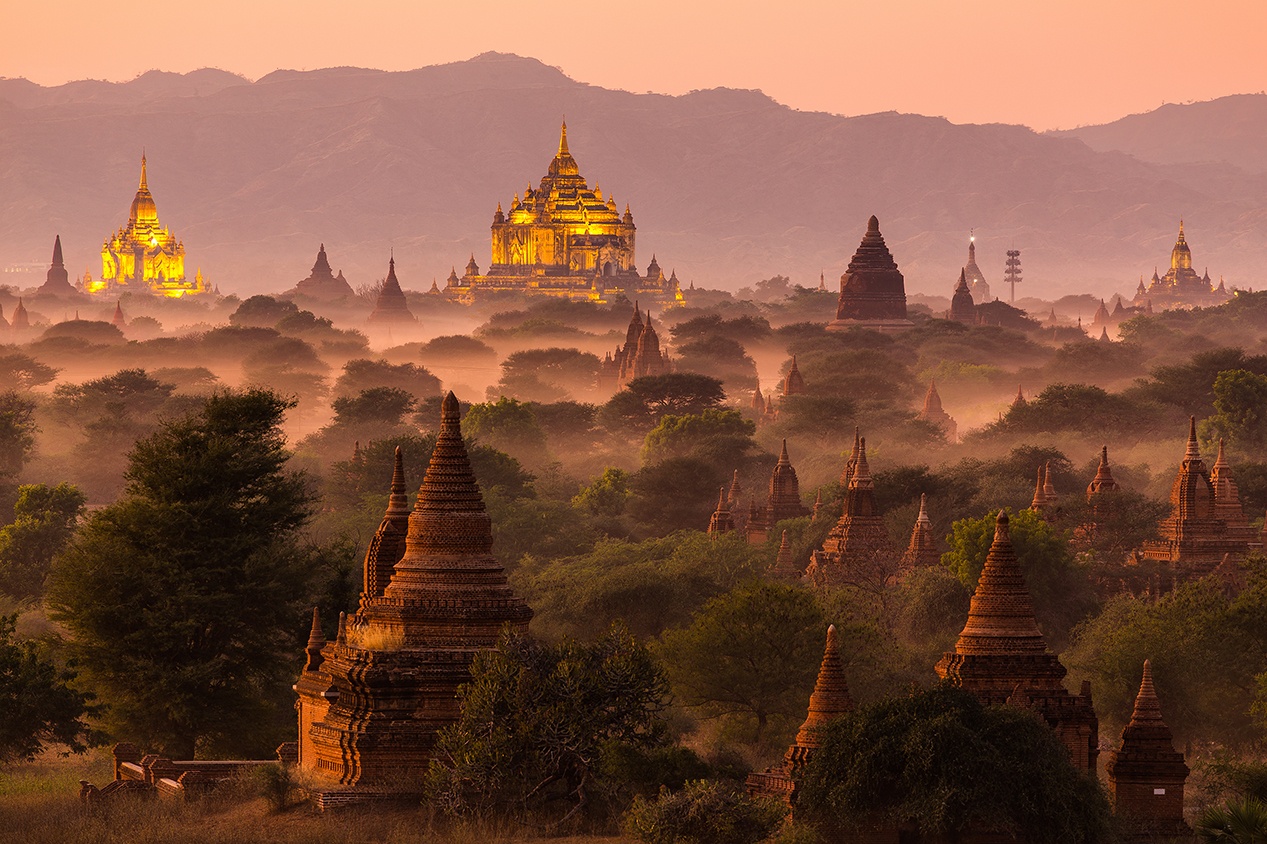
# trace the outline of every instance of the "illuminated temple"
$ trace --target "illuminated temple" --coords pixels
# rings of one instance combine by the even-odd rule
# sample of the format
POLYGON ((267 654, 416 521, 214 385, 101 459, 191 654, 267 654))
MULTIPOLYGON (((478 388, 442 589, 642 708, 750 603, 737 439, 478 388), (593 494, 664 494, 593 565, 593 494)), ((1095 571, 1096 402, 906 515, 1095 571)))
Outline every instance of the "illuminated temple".
POLYGON ((1192 257, 1190 248, 1186 242, 1183 223, 1181 219, 1177 241, 1172 250, 1170 269, 1160 278, 1155 270, 1151 280, 1146 287, 1142 277, 1132 304, 1143 307, 1147 302, 1160 309, 1186 308, 1216 306, 1225 303, 1230 297, 1221 278, 1216 288, 1211 280, 1207 269, 1204 276, 1199 276, 1192 267, 1192 257))
POLYGON ((473 256, 460 279, 454 269, 448 280, 445 295, 468 302, 481 295, 510 292, 546 295, 603 302, 618 293, 667 305, 684 302, 675 273, 666 278, 653 257, 645 275, 640 275, 635 263, 635 225, 628 205, 622 215, 610 194, 605 200, 599 187, 590 190, 569 150, 564 122, 557 153, 537 188, 528 187, 522 198, 517 193, 506 213, 499 202, 491 228, 492 262, 486 274, 481 274, 473 256))
POLYGON ((174 298, 207 292, 209 288, 199 274, 191 281, 186 280, 184 266, 185 251, 182 243, 159 223, 155 202, 147 184, 146 160, 143 154, 140 184, 131 206, 128 223, 105 241, 102 251, 103 270, 101 279, 87 282, 86 293, 115 295, 128 291, 143 291, 174 298))

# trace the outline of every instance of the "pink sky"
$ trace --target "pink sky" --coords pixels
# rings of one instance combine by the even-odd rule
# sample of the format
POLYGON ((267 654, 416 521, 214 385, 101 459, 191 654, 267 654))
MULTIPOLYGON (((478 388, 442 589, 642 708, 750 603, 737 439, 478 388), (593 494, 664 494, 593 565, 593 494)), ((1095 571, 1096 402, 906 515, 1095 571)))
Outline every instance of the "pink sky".
POLYGON ((886 0, 809 2, 650 0, 604 3, 545 0, 435 2, 431 0, 228 0, 145 4, 0 0, 0 27, 5 33, 0 76, 22 76, 48 86, 86 77, 123 81, 152 68, 182 72, 210 65, 257 78, 278 68, 312 69, 340 64, 399 70, 465 59, 489 49, 534 57, 560 68, 572 78, 604 87, 675 94, 710 87, 758 88, 791 107, 852 115, 889 110, 944 116, 955 122, 1020 122, 1041 130, 1104 122, 1171 103, 1267 89, 1267 4, 1259 0, 1117 0, 1050 2, 1027 0, 886 0))

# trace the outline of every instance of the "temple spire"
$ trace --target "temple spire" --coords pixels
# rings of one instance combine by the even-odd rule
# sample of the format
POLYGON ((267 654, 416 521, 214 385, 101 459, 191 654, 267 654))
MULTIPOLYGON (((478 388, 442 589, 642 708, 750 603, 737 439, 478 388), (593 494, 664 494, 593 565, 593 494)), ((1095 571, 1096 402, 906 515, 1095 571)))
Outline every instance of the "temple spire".
POLYGON ((1143 674, 1139 691, 1136 699, 1131 721, 1135 722, 1148 721, 1161 721, 1162 717, 1159 700, 1155 692, 1152 677, 1150 661, 1146 659, 1143 666, 1143 674))
POLYGON ((851 488, 872 487, 872 479, 869 473, 869 468, 866 457, 866 451, 865 438, 860 438, 859 441, 857 461, 849 484, 851 488))
POLYGON ((1199 450, 1195 425, 1195 416, 1190 416, 1190 431, 1184 461, 1193 460, 1200 460, 1201 455, 1199 450))
POLYGON ((854 710, 854 702, 849 691, 838 649, 835 625, 828 626, 824 653, 814 690, 810 698, 807 717, 799 729, 795 743, 784 757, 788 768, 793 769, 806 763, 811 752, 820 745, 819 731, 836 718, 854 710))
POLYGON ((321 651, 325 644, 324 636, 320 626, 319 607, 313 606, 312 623, 309 640, 305 649, 307 656, 304 671, 317 671, 322 662, 321 651))
POLYGON ((1000 511, 996 519, 995 536, 970 604, 969 618, 954 649, 959 654, 999 654, 1046 653, 1046 645, 1035 619, 1032 597, 1029 592, 1010 538, 1008 517, 1005 511, 1000 511))
POLYGON ((60 268, 64 266, 62 247, 60 240, 60 235, 57 235, 55 241, 52 259, 52 263, 54 267, 60 268))
POLYGON ((781 452, 777 465, 785 467, 791 465, 786 443, 786 438, 783 438, 781 452))
POLYGON ((138 191, 148 191, 147 180, 147 162, 145 153, 143 149, 142 164, 142 170, 140 182, 138 191))
POLYGON ((568 147, 566 129, 566 121, 564 117, 561 126, 561 132, 559 146, 559 156, 565 156, 570 155, 568 147))
POLYGON ((394 453, 394 467, 390 490, 388 514, 407 513, 409 509, 407 492, 404 475, 402 447, 396 446, 394 453))

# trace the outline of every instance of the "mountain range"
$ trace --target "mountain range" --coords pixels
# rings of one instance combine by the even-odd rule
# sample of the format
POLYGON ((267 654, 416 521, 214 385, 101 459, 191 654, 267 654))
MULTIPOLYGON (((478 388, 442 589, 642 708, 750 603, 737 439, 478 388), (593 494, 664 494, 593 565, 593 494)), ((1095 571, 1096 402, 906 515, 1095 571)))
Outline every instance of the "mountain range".
MULTIPOLYGON (((541 178, 557 148, 560 122, 566 114, 570 147, 589 183, 633 210, 640 266, 656 255, 661 267, 698 286, 734 289, 780 273, 811 287, 823 272, 833 290, 874 213, 912 292, 948 295, 965 260, 970 230, 976 235, 978 262, 999 297, 1005 249, 1021 249, 1024 277, 1017 297, 1133 291, 1140 275, 1165 268, 1182 217, 1197 267, 1242 288, 1267 287, 1267 95, 1241 95, 1129 116, 1110 124, 1041 134, 1016 124, 957 125, 938 117, 894 113, 848 116, 793 110, 754 90, 714 89, 673 96, 605 89, 580 82, 532 58, 487 52, 470 60, 398 73, 348 67, 273 73, 255 81, 212 68, 181 75, 154 70, 126 83, 83 81, 45 88, 23 79, 0 79, 0 268, 45 263, 60 233, 71 273, 99 275, 101 242, 126 222, 144 151, 161 221, 185 243, 189 273, 198 268, 225 293, 284 291, 308 274, 320 242, 354 286, 384 277, 391 251, 403 286, 422 290, 474 257, 486 269, 493 212, 541 178)), ((43 281, 41 271, 0 277, 24 287, 43 281)))

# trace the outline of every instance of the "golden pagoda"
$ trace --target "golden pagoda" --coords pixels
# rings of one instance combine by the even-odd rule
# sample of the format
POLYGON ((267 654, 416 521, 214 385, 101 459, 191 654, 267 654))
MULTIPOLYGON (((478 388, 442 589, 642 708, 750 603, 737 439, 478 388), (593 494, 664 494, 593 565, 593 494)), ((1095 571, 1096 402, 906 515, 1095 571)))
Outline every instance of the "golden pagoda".
POLYGON ((1172 251, 1170 269, 1163 275, 1159 277, 1155 269, 1151 280, 1146 289, 1142 277, 1133 302, 1134 306, 1144 306, 1146 302, 1170 309, 1216 306, 1225 303, 1230 297, 1221 278, 1217 288, 1213 283, 1207 269, 1203 276, 1198 276, 1192 266, 1192 254, 1184 234, 1184 223, 1180 219, 1179 234, 1172 251))
POLYGON ((184 271, 185 250, 182 243, 159 223, 155 202, 147 184, 147 162, 143 154, 140 184, 131 206, 128 223, 105 241, 102 252, 103 269, 101 278, 86 285, 87 293, 116 295, 128 290, 135 291, 146 289, 155 294, 174 298, 207 292, 207 285, 199 278, 187 283, 184 271))
POLYGON ((566 122, 562 125, 558 151, 536 189, 529 186, 521 197, 516 193, 506 213, 499 202, 491 228, 492 262, 487 273, 481 275, 473 255, 461 279, 453 271, 448 280, 445 295, 468 302, 480 295, 501 292, 515 292, 602 301, 617 293, 649 298, 671 305, 684 302, 675 273, 666 278, 654 256, 644 277, 635 266, 635 225, 628 205, 622 216, 611 194, 605 198, 600 188, 589 188, 568 148, 566 122))

